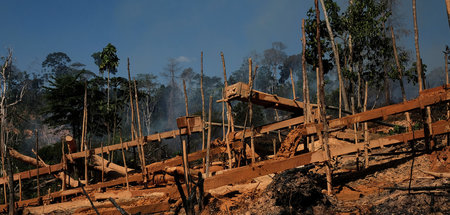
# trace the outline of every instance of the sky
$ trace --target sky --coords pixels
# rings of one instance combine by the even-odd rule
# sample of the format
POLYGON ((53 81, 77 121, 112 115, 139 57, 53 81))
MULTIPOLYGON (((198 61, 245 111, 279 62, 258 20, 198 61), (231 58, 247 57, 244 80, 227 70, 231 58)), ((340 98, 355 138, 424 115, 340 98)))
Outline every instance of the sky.
MULTIPOLYGON (((252 51, 260 52, 271 47, 271 42, 280 41, 287 45, 286 54, 297 54, 301 52, 300 33, 301 18, 306 18, 306 11, 315 4, 313 0, 267 0, 165 1, 161 0, 147 1, 120 1, 80 0, 76 1, 58 0, 44 0, 40 1, 24 0, 16 1, 3 1, 0 10, 1 27, 0 34, 0 56, 6 55, 6 48, 12 48, 14 53, 14 62, 20 69, 30 72, 40 72, 42 62, 50 52, 64 52, 75 62, 81 62, 91 71, 99 71, 90 55, 102 50, 109 42, 116 46, 120 60, 118 75, 126 77, 126 58, 130 58, 132 74, 149 73, 160 76, 170 57, 178 60, 183 68, 192 67, 196 73, 200 71, 200 51, 204 52, 204 74, 222 77, 222 68, 220 52, 224 53, 228 74, 240 68, 244 57, 249 55, 252 51)), ((428 65, 429 70, 443 66, 443 52, 445 45, 450 45, 450 31, 445 8, 445 0, 417 0, 417 7, 421 55, 424 63, 428 65)), ((411 1, 401 0, 395 12, 398 27, 411 33, 400 35, 397 44, 407 48, 415 57, 411 1)), ((343 7, 347 4, 347 0, 337 0, 338 4, 343 7)))

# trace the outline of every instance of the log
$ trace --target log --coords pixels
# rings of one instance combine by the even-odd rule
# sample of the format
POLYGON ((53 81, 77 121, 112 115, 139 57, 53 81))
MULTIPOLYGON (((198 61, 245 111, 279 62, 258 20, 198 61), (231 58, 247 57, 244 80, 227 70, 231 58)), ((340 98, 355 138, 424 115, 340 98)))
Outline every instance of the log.
MULTIPOLYGON (((34 166, 45 167, 49 166, 41 160, 40 159, 38 165, 36 159, 22 154, 15 150, 11 148, 9 148, 9 152, 10 156, 16 159, 34 166)), ((61 179, 59 180, 64 180, 65 177, 67 183, 68 180, 69 182, 69 186, 74 187, 78 187, 78 182, 74 179, 67 175, 63 172, 59 172, 58 174, 54 174, 55 177, 61 179)))
POLYGON ((102 164, 103 162, 104 166, 103 168, 105 172, 105 174, 113 173, 117 173, 123 176, 125 176, 127 171, 129 173, 135 170, 133 169, 124 167, 111 162, 106 161, 105 159, 100 156, 96 155, 92 155, 91 158, 91 162, 93 165, 94 169, 101 171, 102 169, 102 164))

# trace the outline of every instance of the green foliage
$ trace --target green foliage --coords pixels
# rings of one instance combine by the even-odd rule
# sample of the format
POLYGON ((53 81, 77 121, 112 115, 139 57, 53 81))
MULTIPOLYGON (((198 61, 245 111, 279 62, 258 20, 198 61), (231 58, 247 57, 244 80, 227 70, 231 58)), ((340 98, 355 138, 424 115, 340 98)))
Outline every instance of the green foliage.
POLYGON ((111 82, 114 89, 116 89, 117 101, 113 104, 111 110, 117 111, 108 113, 106 110, 106 105, 104 100, 105 94, 104 90, 105 80, 99 77, 88 79, 83 78, 83 74, 85 74, 86 70, 82 70, 75 74, 69 74, 58 77, 52 77, 49 87, 44 87, 43 97, 46 103, 43 108, 42 112, 45 116, 44 122, 54 127, 64 126, 63 128, 69 126, 72 130, 74 136, 79 138, 81 133, 81 128, 83 111, 84 93, 85 84, 86 84, 88 94, 87 98, 88 110, 88 130, 94 135, 101 135, 106 133, 106 123, 115 120, 120 121, 119 111, 123 110, 124 101, 128 92, 124 88, 126 85, 126 80, 122 78, 113 78, 111 82))
POLYGON ((102 74, 104 71, 108 71, 108 73, 116 74, 118 65, 119 63, 119 59, 116 54, 117 50, 116 50, 115 46, 110 43, 108 43, 108 45, 104 48, 100 54, 100 60, 98 60, 97 56, 97 52, 92 55, 91 55, 94 59, 96 64, 100 62, 99 69, 102 74))

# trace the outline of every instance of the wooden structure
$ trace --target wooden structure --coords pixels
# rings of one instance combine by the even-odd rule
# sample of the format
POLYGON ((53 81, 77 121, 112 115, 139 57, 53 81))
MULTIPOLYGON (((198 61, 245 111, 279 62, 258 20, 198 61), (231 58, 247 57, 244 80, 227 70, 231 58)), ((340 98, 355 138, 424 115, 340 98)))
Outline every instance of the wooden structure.
MULTIPOLYGON (((242 130, 230 133, 229 138, 233 140, 240 140, 253 136, 261 136, 269 132, 296 126, 295 130, 302 136, 314 135, 322 129, 321 123, 305 123, 303 113, 304 103, 253 90, 249 93, 250 88, 245 83, 238 83, 227 88, 225 100, 238 100, 264 106, 292 112, 301 115, 293 118, 250 129, 242 130)), ((225 185, 244 182, 259 176, 270 174, 304 165, 327 161, 323 148, 317 150, 289 157, 282 157, 256 162, 245 166, 229 169, 205 179, 203 184, 205 191, 225 185)), ((83 186, 89 192, 96 190, 123 184, 127 181, 131 184, 144 183, 150 188, 141 190, 119 191, 122 192, 129 192, 131 196, 138 196, 147 193, 163 192, 173 198, 178 198, 177 189, 173 183, 167 183, 173 180, 172 176, 166 174, 169 168, 180 166, 183 162, 183 156, 179 156, 166 160, 146 165, 145 171, 132 174, 112 180, 83 186)), ((450 84, 435 88, 421 91, 419 97, 405 102, 343 117, 329 120, 328 127, 338 133, 355 123, 372 121, 379 119, 387 119, 389 116, 446 102, 450 101, 450 84)), ((426 133, 430 130, 417 130, 384 137, 366 142, 361 141, 356 144, 349 143, 330 147, 330 153, 332 158, 348 154, 354 154, 366 147, 373 149, 425 138, 427 136, 441 135, 450 133, 450 121, 446 119, 432 123, 432 133, 426 133)), ((188 135, 195 132, 201 132, 203 128, 202 120, 198 117, 185 116, 177 119, 178 130, 152 134, 141 139, 103 147, 89 150, 88 157, 105 152, 130 148, 138 145, 140 140, 145 144, 170 138, 174 138, 180 135, 188 135)), ((18 201, 16 207, 23 207, 39 204, 41 198, 46 198, 51 202, 63 197, 69 197, 82 192, 81 188, 68 188, 37 198, 18 201)), ((22 181, 36 176, 60 172, 66 168, 64 163, 52 165, 15 174, 13 179, 22 181)), ((184 156, 187 163, 205 158, 208 150, 204 149, 184 156)), ((71 161, 86 157, 86 151, 66 154, 63 160, 71 161)), ((211 147, 209 154, 210 158, 227 152, 225 146, 211 147)), ((0 184, 7 183, 7 178, 0 178, 0 184)), ((8 209, 6 205, 0 205, 0 210, 4 211, 8 209)), ((157 203, 167 208, 167 203, 157 203)), ((147 207, 146 212, 154 212, 147 207)), ((144 210, 144 206, 136 211, 144 210)), ((198 171, 191 171, 191 173, 198 173, 198 171)), ((335 137, 344 134, 336 134, 335 137)))

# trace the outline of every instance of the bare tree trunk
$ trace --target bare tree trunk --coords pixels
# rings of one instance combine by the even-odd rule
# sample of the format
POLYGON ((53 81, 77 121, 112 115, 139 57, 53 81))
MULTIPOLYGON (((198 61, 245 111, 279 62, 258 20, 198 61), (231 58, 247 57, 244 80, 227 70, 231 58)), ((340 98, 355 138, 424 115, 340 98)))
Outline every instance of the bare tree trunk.
POLYGON ((328 17, 328 16, 325 4, 324 5, 324 0, 320 0, 320 1, 324 15, 327 28, 331 43, 337 69, 338 74, 339 86, 339 100, 340 108, 339 112, 341 113, 341 106, 342 102, 341 101, 343 98, 344 102, 344 107, 347 112, 349 108, 347 97, 347 96, 344 89, 343 88, 344 86, 342 76, 340 63, 339 56, 339 52, 335 43, 335 41, 334 37, 328 17))
MULTIPOLYGON (((306 50, 305 21, 306 20, 302 19, 302 68, 303 89, 303 100, 305 104, 304 112, 305 120, 305 124, 309 123, 310 121, 310 107, 309 102, 310 98, 309 97, 309 93, 308 78, 306 68, 306 50)), ((309 143, 309 137, 307 137, 307 142, 310 146, 310 151, 314 151, 314 145, 313 143, 309 143)))
MULTIPOLYGON (((319 71, 318 80, 319 78, 319 85, 318 89, 317 89, 319 93, 321 120, 323 124, 323 141, 323 145, 327 160, 326 163, 327 187, 328 195, 332 195, 332 178, 331 165, 329 161, 331 157, 329 149, 328 140, 328 123, 326 117, 325 102, 324 79, 324 72, 322 60, 322 56, 320 40, 320 27, 319 29, 320 21, 320 15, 318 3, 318 0, 315 0, 316 20, 316 37, 318 53, 319 71)), ((319 135, 319 139, 322 136, 322 135, 319 135)), ((318 133, 321 134, 321 132, 318 133)))
MULTIPOLYGON (((398 56, 396 45, 395 37, 394 32, 392 27, 390 28, 393 46, 393 50, 397 68, 399 76, 400 77, 398 77, 401 89, 402 96, 403 102, 405 102, 407 101, 406 94, 403 81, 403 73, 398 56)), ((409 112, 405 112, 406 119, 408 123, 408 131, 412 132, 412 125, 409 112)))

